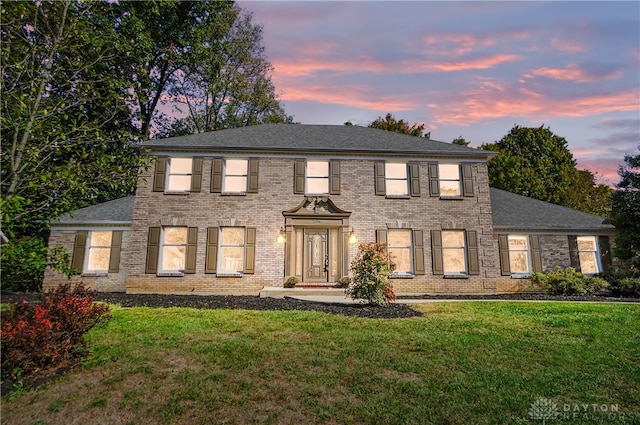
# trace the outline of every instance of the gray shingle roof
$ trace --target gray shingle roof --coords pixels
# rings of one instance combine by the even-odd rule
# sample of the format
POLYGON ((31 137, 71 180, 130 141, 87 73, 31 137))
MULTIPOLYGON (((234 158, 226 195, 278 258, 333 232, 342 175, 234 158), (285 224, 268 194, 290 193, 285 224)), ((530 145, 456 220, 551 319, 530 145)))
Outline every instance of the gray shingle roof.
POLYGON ((219 149, 294 152, 335 152, 352 153, 421 155, 442 156, 447 155, 480 157, 484 158, 494 155, 494 153, 458 145, 366 127, 354 126, 283 124, 266 124, 163 139, 149 140, 141 145, 153 150, 172 149, 215 150, 219 149))
POLYGON ((52 221, 51 225, 90 224, 98 224, 121 223, 132 222, 133 218, 133 211, 135 196, 128 196, 126 197, 117 199, 92 206, 73 211, 63 215, 57 220, 52 221))
POLYGON ((614 230, 613 226, 605 223, 604 218, 585 213, 542 201, 511 193, 500 189, 492 188, 490 190, 494 229, 511 228, 538 230, 614 230))

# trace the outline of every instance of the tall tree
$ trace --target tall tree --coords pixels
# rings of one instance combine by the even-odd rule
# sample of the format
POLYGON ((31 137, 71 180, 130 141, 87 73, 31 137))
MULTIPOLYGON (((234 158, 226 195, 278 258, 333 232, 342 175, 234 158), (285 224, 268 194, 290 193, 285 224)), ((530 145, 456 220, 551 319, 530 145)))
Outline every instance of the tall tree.
POLYGON ((625 166, 619 168, 619 174, 621 179, 617 186, 618 189, 613 196, 613 204, 610 222, 617 228, 618 232, 615 251, 616 256, 629 261, 633 267, 640 270, 640 154, 635 155, 626 155, 624 159, 626 164, 625 166))
POLYGON ((1 118, 2 156, 1 171, 3 222, 4 231, 12 237, 30 233, 52 218, 92 201, 121 196, 133 189, 140 157, 129 143, 130 133, 128 109, 121 95, 121 87, 127 83, 112 74, 109 67, 119 56, 110 22, 106 17, 104 3, 71 0, 31 2, 2 2, 2 111, 1 118))
POLYGON ((430 132, 424 133, 425 125, 415 123, 411 125, 402 119, 398 120, 390 113, 388 113, 384 118, 380 117, 370 123, 368 127, 404 134, 430 139, 430 132))
POLYGON ((567 141, 543 126, 536 128, 521 127, 516 125, 500 141, 482 145, 482 149, 498 152, 497 156, 491 159, 488 164, 490 186, 559 205, 606 217, 610 211, 612 190, 606 185, 596 184, 594 174, 587 170, 578 170, 573 155, 567 147, 567 141))
POLYGON ((195 49, 191 60, 178 75, 175 83, 169 91, 176 101, 178 110, 188 114, 180 125, 195 133, 266 123, 290 123, 292 118, 286 116, 275 92, 275 88, 271 80, 272 64, 266 59, 262 43, 262 26, 252 24, 252 15, 235 6, 228 10, 226 17, 230 20, 225 24, 226 32, 210 42, 206 48, 195 49))
POLYGON ((211 0, 195 1, 163 0, 152 0, 143 2, 131 1, 120 1, 112 4, 112 22, 121 42, 123 51, 119 63, 119 70, 129 82, 127 93, 132 97, 129 104, 134 112, 134 121, 138 127, 140 137, 145 140, 151 137, 154 126, 166 118, 159 110, 159 106, 168 100, 168 90, 177 82, 176 78, 206 53, 213 57, 217 54, 221 38, 229 31, 236 17, 236 12, 232 2, 211 0))
POLYGON ((482 149, 498 152, 497 156, 488 162, 490 186, 537 199, 557 204, 561 204, 562 199, 571 181, 571 176, 576 168, 576 163, 570 151, 564 138, 556 135, 543 126, 536 128, 521 127, 516 125, 499 141, 492 144, 481 145, 482 149))
MULTIPOLYGON (((2 286, 20 284, 19 289, 37 289, 44 267, 51 258, 46 247, 49 221, 70 210, 130 193, 135 186, 137 171, 143 160, 130 143, 129 111, 122 95, 122 87, 127 85, 113 71, 113 64, 120 56, 106 3, 74 0, 44 1, 34 2, 1 2, 2 26, 0 30, 2 63, 0 131, 2 154, 0 168, 2 195, 0 202, 3 231, 10 240, 2 249, 2 286)), ((63 257, 57 256, 57 263, 64 265, 63 257)))

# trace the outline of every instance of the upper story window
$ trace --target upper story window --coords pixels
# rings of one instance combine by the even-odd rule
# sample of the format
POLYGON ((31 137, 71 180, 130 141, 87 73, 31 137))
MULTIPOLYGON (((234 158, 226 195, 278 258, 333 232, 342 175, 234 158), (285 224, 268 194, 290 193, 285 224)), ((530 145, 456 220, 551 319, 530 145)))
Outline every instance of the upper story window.
POLYGON ((440 163, 438 166, 439 183, 441 196, 460 196, 461 194, 460 164, 450 164, 440 163))
POLYGON ((409 229, 388 229, 388 252, 390 261, 393 263, 393 273, 397 275, 409 275, 413 274, 412 247, 412 231, 409 229))
POLYGON ((442 231, 442 253, 444 272, 445 275, 466 275, 467 273, 466 248, 465 241, 465 231, 442 231))
POLYGON ((177 193, 200 192, 203 163, 203 158, 160 157, 156 160, 153 187, 153 192, 177 193))
POLYGON ((225 162, 224 178, 223 183, 223 192, 228 193, 243 193, 247 191, 248 171, 248 160, 244 159, 226 159, 225 162))
POLYGON ((601 267, 599 259, 597 238, 594 236, 579 236, 576 238, 580 267, 580 271, 585 274, 596 274, 601 271, 601 267))
POLYGON ((189 191, 191 187, 192 165, 192 158, 169 158, 168 163, 167 183, 166 190, 172 192, 189 191))
POLYGON ((340 194, 341 189, 340 174, 340 162, 335 160, 313 160, 297 159, 294 163, 294 194, 320 195, 329 194, 340 194))
POLYGON ((183 272, 185 268, 185 264, 187 244, 187 227, 167 226, 163 228, 161 245, 160 258, 161 272, 183 272))
POLYGON ((416 162, 387 162, 379 161, 374 163, 375 185, 375 195, 394 197, 420 197, 420 182, 419 171, 420 165, 416 162))
POLYGON ((305 194, 329 194, 329 161, 315 161, 306 161, 305 194))
POLYGON ((472 163, 441 163, 433 162, 428 164, 429 170, 429 187, 430 195, 434 197, 451 198, 470 197, 474 197, 474 187, 472 169, 472 163))
POLYGON ((212 162, 211 185, 211 193, 236 194, 243 195, 249 193, 258 193, 259 162, 257 158, 242 159, 234 158, 214 158, 212 162))
POLYGON ((88 233, 87 242, 87 248, 86 263, 83 271, 93 273, 107 273, 109 268, 112 240, 112 231, 92 231, 88 233))
POLYGON ((395 163, 387 162, 385 165, 385 176, 386 194, 391 196, 398 195, 409 195, 409 184, 407 164, 405 163, 395 163))

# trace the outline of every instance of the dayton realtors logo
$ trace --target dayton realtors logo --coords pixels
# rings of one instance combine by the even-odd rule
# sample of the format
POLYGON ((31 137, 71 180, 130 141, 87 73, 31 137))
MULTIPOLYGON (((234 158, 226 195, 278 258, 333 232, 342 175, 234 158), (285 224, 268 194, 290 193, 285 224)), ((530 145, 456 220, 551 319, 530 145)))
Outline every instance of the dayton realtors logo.
POLYGON ((600 423, 603 421, 618 421, 621 423, 631 423, 640 417, 637 413, 622 412, 618 404, 575 403, 571 404, 565 403, 559 405, 552 400, 540 396, 537 400, 530 405, 528 413, 529 418, 533 420, 541 420, 543 425, 550 421, 595 421, 600 423))

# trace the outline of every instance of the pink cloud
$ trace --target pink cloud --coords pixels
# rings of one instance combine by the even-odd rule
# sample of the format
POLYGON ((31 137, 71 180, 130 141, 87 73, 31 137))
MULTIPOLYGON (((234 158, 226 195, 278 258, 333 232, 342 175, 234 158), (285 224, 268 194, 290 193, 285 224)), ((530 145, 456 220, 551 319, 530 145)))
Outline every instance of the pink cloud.
POLYGON ((455 62, 444 62, 440 63, 436 62, 415 62, 411 61, 403 63, 403 69, 415 72, 433 72, 438 71, 442 72, 453 71, 459 71, 477 69, 487 69, 492 68, 502 63, 517 61, 520 57, 516 55, 500 54, 480 58, 471 60, 455 62))
POLYGON ((451 33, 447 34, 429 35, 423 40, 428 47, 426 52, 432 55, 436 54, 448 56, 458 57, 470 52, 479 46, 493 46, 496 42, 495 38, 483 37, 463 33, 455 34, 451 33))
POLYGON ((451 99, 447 99, 434 113, 434 118, 437 123, 460 125, 464 126, 484 120, 493 120, 505 117, 524 117, 538 119, 556 117, 580 117, 618 111, 634 111, 640 109, 637 92, 632 90, 602 95, 594 95, 568 99, 555 99, 543 94, 527 88, 512 88, 494 81, 484 81, 479 89, 466 91, 451 99))
POLYGON ((614 79, 619 78, 622 74, 620 71, 610 72, 606 74, 596 73, 591 73, 587 70, 581 68, 575 64, 569 64, 566 68, 562 69, 558 68, 539 68, 531 71, 532 74, 558 80, 565 80, 577 82, 595 82, 600 81, 603 79, 614 79))
POLYGON ((556 38, 553 38, 550 43, 552 47, 556 50, 563 52, 570 53, 578 53, 587 51, 587 48, 583 45, 573 41, 560 39, 556 38))

